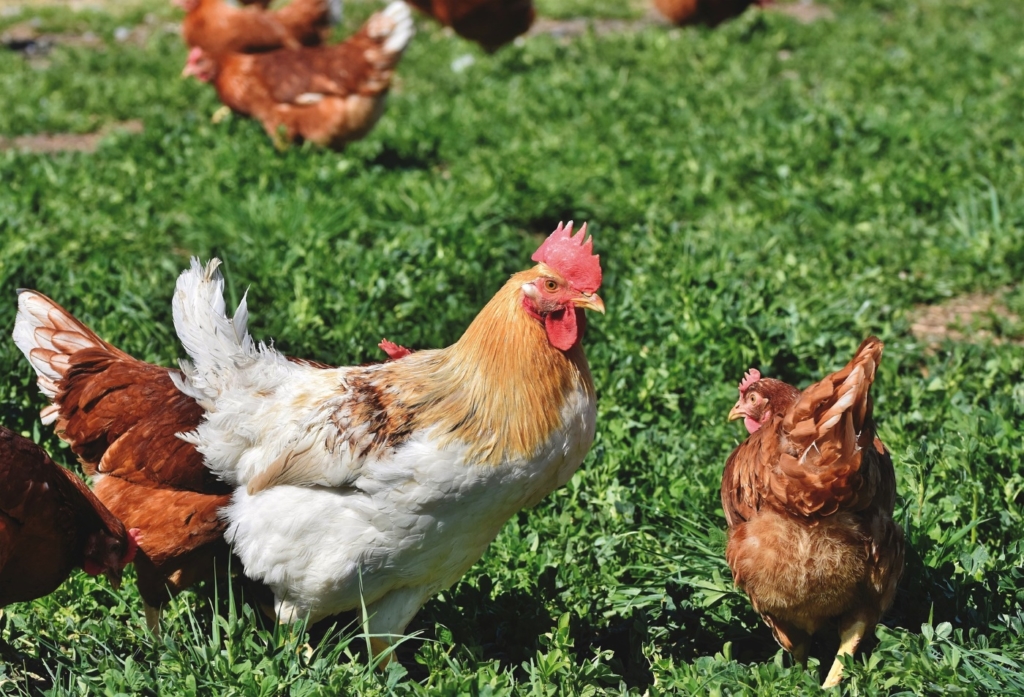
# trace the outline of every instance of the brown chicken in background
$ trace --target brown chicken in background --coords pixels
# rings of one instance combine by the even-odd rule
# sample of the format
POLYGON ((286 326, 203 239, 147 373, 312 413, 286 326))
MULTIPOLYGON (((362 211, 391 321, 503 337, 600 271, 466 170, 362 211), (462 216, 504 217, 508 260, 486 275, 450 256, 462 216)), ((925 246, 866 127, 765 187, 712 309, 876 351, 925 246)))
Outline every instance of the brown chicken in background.
POLYGON ((0 607, 45 596, 61 585, 73 569, 80 567, 91 575, 105 574, 115 587, 119 587, 123 568, 134 559, 136 546, 133 531, 127 532, 124 525, 93 494, 77 476, 57 464, 35 443, 0 426, 0 607))
POLYGON ((372 16, 355 35, 338 45, 261 54, 231 54, 218 58, 194 47, 182 75, 191 75, 214 85, 222 102, 235 111, 258 119, 279 149, 288 142, 306 140, 332 148, 339 148, 366 135, 382 116, 394 69, 414 33, 410 10, 404 2, 397 1, 372 16))
POLYGON ((341 17, 341 0, 294 0, 273 12, 259 6, 235 7, 221 0, 174 0, 186 13, 182 26, 183 39, 189 47, 200 48, 210 56, 219 56, 230 53, 247 53, 268 51, 282 48, 297 49, 303 46, 318 46, 326 39, 331 27, 339 22, 341 17))
POLYGON ((223 537, 224 523, 218 518, 218 509, 228 502, 230 490, 210 473, 194 446, 179 439, 177 433, 197 428, 204 411, 173 385, 169 369, 142 362, 108 344, 52 300, 32 290, 19 293, 19 311, 13 339, 39 373, 38 386, 53 403, 42 412, 43 424, 55 424, 56 433, 69 444, 94 482, 95 496, 129 527, 134 529, 139 548, 135 561, 139 589, 145 604, 147 621, 152 630, 158 626, 159 609, 170 596, 217 571, 226 572, 230 554, 223 537))
POLYGON ((494 51, 529 30, 535 18, 534 0, 409 0, 410 3, 445 26, 450 26, 461 37, 476 42, 489 51, 494 51))
POLYGON ((770 4, 771 0, 654 0, 654 4, 658 11, 674 24, 681 26, 699 24, 714 27, 728 20, 740 16, 750 5, 764 6, 770 4))
POLYGON ((740 398, 730 413, 730 419, 743 418, 750 435, 729 457, 723 477, 721 498, 729 529, 726 556, 737 586, 744 590, 781 645, 805 665, 811 636, 831 621, 837 621, 842 644, 823 687, 838 685, 843 669, 839 656, 851 654, 892 604, 904 561, 904 534, 892 518, 896 496, 895 475, 891 458, 875 433, 869 392, 884 347, 876 337, 865 340, 848 366, 801 392, 777 380, 763 379, 752 369, 740 384, 740 398))

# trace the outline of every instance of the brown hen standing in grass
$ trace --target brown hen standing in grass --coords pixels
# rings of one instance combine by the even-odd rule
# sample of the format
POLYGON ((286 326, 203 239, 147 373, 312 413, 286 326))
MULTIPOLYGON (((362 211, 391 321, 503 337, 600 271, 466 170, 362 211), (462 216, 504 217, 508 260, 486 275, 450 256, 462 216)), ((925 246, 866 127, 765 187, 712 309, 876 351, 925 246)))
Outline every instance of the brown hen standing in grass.
POLYGON ((115 588, 119 587, 123 568, 134 559, 136 546, 133 531, 126 532, 125 527, 93 494, 77 476, 57 464, 35 443, 0 426, 0 607, 45 596, 60 586, 74 568, 79 567, 91 575, 105 574, 115 588))
POLYGON ((744 590, 777 639, 797 660, 806 665, 811 636, 830 621, 837 620, 842 643, 823 687, 837 686, 844 671, 839 657, 851 654, 892 604, 904 561, 904 534, 892 519, 896 494, 893 461, 875 434, 869 391, 884 347, 874 336, 864 341, 848 366, 801 392, 778 380, 762 379, 756 370, 749 371, 740 385, 740 398, 730 413, 730 420, 743 418, 750 435, 729 457, 723 477, 721 498, 729 529, 726 556, 737 586, 744 590))

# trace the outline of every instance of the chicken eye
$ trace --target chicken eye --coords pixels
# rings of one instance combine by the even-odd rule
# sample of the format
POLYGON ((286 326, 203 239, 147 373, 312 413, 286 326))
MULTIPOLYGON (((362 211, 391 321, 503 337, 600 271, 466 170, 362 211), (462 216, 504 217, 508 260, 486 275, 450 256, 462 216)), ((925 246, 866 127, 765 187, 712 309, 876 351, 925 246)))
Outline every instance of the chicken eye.
POLYGON ((557 290, 558 286, 554 280, 550 279, 546 279, 544 283, 545 289, 549 292, 553 292, 557 290))

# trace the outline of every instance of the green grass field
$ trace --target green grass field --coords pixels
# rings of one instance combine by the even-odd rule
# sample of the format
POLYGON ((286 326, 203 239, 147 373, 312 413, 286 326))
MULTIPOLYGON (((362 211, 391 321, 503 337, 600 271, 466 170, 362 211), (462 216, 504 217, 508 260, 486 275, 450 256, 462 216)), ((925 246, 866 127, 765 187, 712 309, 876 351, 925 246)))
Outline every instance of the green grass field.
MULTIPOLYGON (((170 365, 183 354, 171 325, 169 296, 190 255, 222 257, 231 301, 250 288, 251 330, 291 354, 342 365, 380 359, 381 336, 418 348, 448 345, 560 219, 588 220, 605 269, 606 316, 593 318, 585 343, 599 395, 598 436, 585 464, 567 486, 513 519, 461 583, 433 599, 413 622, 398 665, 374 672, 353 626, 305 651, 301 631, 266 628, 227 586, 187 592, 169 607, 162 638, 148 636, 130 570, 121 592, 78 573, 49 598, 5 608, 1 636, 22 659, 0 667, 3 694, 90 695, 802 695, 814 692, 838 642, 825 636, 807 670, 792 668, 728 574, 718 488, 725 458, 745 434, 725 419, 748 366, 802 386, 841 366, 869 332, 888 344, 874 393, 881 436, 893 453, 910 553, 897 600, 871 653, 856 656, 844 685, 849 694, 1024 694, 1024 287, 1024 5, 1002 0, 827 0, 835 18, 804 25, 783 14, 754 11, 716 31, 670 29, 644 20, 644 4, 590 0, 537 0, 545 17, 594 17, 594 31, 572 36, 536 35, 491 57, 424 22, 400 68, 386 115, 369 137, 339 154, 299 146, 279 155, 256 123, 235 117, 213 125, 216 96, 207 86, 178 78, 186 51, 170 25, 179 16, 161 0, 146 0, 110 14, 48 9, 0 14, 0 31, 39 16, 39 30, 98 36, 98 46, 60 46, 35 58, 0 50, 0 137, 49 132, 87 133, 128 118, 144 121, 142 134, 112 133, 94 154, 0 153, 0 327, 11 330, 18 286, 52 295, 111 342, 140 358, 170 365), (926 304, 941 318, 930 338, 917 331, 926 304), (458 74, 449 65, 467 53, 476 61, 458 74), (127 42, 115 40, 117 27, 136 28, 127 42), (968 312, 942 312, 966 296, 968 312)), ((67 465, 74 459, 36 416, 42 404, 31 369, 8 338, 0 342, 0 423, 35 437, 67 465)), ((346 33, 376 6, 349 2, 346 33)))

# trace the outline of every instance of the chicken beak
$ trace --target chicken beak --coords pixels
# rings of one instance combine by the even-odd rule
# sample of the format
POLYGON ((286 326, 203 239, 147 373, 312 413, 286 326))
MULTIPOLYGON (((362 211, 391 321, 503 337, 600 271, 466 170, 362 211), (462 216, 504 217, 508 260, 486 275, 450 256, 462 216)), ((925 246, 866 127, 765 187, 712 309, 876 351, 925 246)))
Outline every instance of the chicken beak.
POLYGON ((122 576, 121 570, 109 569, 104 572, 107 579, 115 591, 119 590, 121 586, 122 576))
POLYGON ((742 404, 738 401, 733 407, 729 413, 728 417, 728 421, 732 421, 746 417, 742 410, 742 404))
POLYGON ((603 314, 605 313, 605 307, 602 299, 595 293, 582 293, 573 299, 573 305, 586 309, 594 310, 603 314))

